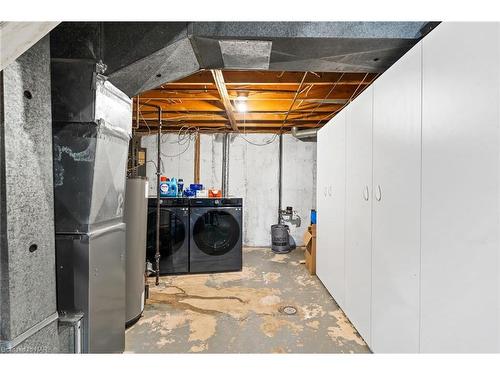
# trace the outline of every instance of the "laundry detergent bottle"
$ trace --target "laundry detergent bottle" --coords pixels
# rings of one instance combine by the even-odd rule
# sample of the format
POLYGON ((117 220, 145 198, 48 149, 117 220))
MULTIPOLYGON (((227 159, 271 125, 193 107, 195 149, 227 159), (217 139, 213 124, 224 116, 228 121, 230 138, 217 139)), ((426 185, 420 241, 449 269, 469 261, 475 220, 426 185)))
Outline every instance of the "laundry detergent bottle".
POLYGON ((160 197, 168 197, 169 187, 169 181, 167 177, 163 176, 161 176, 160 179, 160 186, 159 184, 160 190, 160 197))
POLYGON ((177 181, 175 177, 172 178, 171 178, 168 184, 168 197, 177 197, 178 193, 177 181))
POLYGON ((184 182, 182 178, 179 178, 178 181, 177 185, 178 189, 178 196, 181 197, 182 197, 184 188, 184 182))

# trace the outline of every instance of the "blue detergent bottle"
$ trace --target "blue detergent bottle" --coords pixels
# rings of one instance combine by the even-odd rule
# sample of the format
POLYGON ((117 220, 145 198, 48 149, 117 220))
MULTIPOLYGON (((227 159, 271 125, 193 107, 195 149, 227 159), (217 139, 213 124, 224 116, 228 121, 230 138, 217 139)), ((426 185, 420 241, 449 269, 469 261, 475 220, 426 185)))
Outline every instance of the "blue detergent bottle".
POLYGON ((182 197, 183 193, 184 182, 183 179, 179 178, 178 181, 177 185, 178 187, 178 196, 181 197, 182 197))
POLYGON ((174 177, 170 179, 168 186, 168 197, 177 197, 178 193, 178 188, 177 181, 175 177, 174 177))
POLYGON ((161 176, 160 179, 160 186, 159 184, 160 190, 160 197, 168 197, 169 185, 169 181, 167 177, 163 176, 161 176))

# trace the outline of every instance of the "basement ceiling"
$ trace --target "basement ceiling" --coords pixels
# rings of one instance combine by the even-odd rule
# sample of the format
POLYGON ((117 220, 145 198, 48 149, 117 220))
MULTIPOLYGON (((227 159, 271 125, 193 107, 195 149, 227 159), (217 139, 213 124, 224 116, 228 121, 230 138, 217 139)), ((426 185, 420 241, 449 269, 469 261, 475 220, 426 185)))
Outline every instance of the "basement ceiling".
POLYGON ((321 127, 373 82, 378 73, 306 72, 294 72, 239 70, 222 70, 225 86, 231 104, 228 108, 223 99, 224 94, 216 84, 211 70, 202 70, 185 78, 165 84, 134 97, 134 112, 133 117, 135 133, 153 133, 158 125, 158 110, 148 105, 162 106, 162 122, 166 131, 178 131, 183 128, 195 128, 203 132, 240 131, 251 132, 288 132, 294 126, 304 129, 321 127), (246 97, 247 112, 239 112, 235 103, 238 96, 246 97), (235 119, 237 130, 231 126, 230 116, 235 119))

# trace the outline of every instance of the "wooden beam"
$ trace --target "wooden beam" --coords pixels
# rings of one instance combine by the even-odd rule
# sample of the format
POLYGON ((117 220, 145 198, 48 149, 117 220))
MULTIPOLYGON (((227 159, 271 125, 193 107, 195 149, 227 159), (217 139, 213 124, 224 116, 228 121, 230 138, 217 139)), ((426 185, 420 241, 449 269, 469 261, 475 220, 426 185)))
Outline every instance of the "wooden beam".
MULTIPOLYGON (((214 122, 227 123, 227 119, 224 113, 199 112, 195 113, 167 113, 162 113, 162 120, 168 122, 188 122, 193 124, 207 122, 214 122)), ((268 121, 271 122, 275 121, 279 122, 283 120, 286 115, 286 112, 254 112, 250 113, 234 113, 240 127, 242 122, 268 121)), ((292 112, 289 115, 288 119, 298 121, 317 121, 322 119, 330 112, 316 112, 312 113, 304 112, 292 112)), ((158 117, 153 113, 143 114, 139 118, 141 122, 143 121, 157 121, 158 117)), ((134 113, 133 118, 135 124, 136 121, 136 117, 134 113)))
MULTIPOLYGON (((285 127, 280 130, 280 127, 274 127, 272 128, 250 128, 245 130, 245 133, 274 133, 278 134, 283 133, 288 133, 291 131, 291 127, 285 127)), ((228 127, 224 129, 215 128, 213 129, 206 129, 200 130, 200 133, 207 134, 220 133, 224 133, 228 132, 230 133, 234 133, 231 128, 228 127)), ((152 135, 147 129, 143 129, 135 133, 138 135, 143 136, 152 135)), ((172 133, 177 134, 179 129, 171 129, 167 130, 161 132, 163 133, 172 133)))
MULTIPOLYGON (((156 89, 145 92, 141 94, 141 100, 144 102, 148 100, 176 102, 191 101, 219 101, 220 97, 217 90, 186 90, 179 88, 172 90, 167 88, 165 89, 156 89)), ((236 90, 228 89, 229 99, 234 100, 242 93, 246 94, 248 101, 257 101, 292 100, 299 86, 294 84, 293 89, 282 90, 278 87, 268 88, 266 89, 261 86, 257 86, 250 88, 247 87, 236 90)), ((330 93, 333 84, 328 86, 320 86, 305 90, 297 98, 297 100, 312 101, 344 101, 350 98, 357 86, 349 86, 337 87, 330 93)))
MULTIPOLYGON (((331 112, 343 106, 346 101, 332 103, 331 101, 323 103, 320 101, 309 102, 298 99, 295 102, 288 100, 274 100, 270 101, 258 100, 247 100, 247 113, 278 112, 288 112, 289 110, 297 112, 308 112, 312 109, 318 107, 315 112, 331 112)), ((229 120, 231 121, 231 116, 236 120, 237 113, 232 111, 232 105, 229 96, 227 99, 230 111, 226 110, 226 103, 222 103, 218 101, 187 101, 180 103, 173 103, 157 100, 149 102, 162 107, 162 113, 186 113, 195 114, 198 112, 209 112, 222 113, 226 112, 229 120)), ((150 114, 154 114, 154 110, 145 106, 140 108, 142 115, 150 114)))
MULTIPOLYGON (((225 108, 224 107, 219 100, 195 100, 183 101, 159 100, 152 100, 147 101, 147 103, 156 105, 157 106, 161 106, 163 111, 169 112, 194 112, 198 111, 211 112, 224 112, 225 108)), ((140 109, 142 114, 155 112, 153 109, 144 105, 145 101, 144 102, 142 97, 141 100, 140 109)))
POLYGON ((196 134, 195 140, 194 161, 194 183, 200 183, 200 134, 198 131, 196 134))
POLYGON ((139 131, 147 133, 158 126, 157 111, 151 108, 152 104, 162 108, 162 120, 169 131, 177 131, 182 127, 188 126, 211 132, 237 131, 243 128, 247 131, 275 131, 280 129, 287 130, 291 125, 303 128, 317 128, 325 124, 351 100, 361 93, 371 82, 376 74, 331 72, 327 73, 311 73, 306 75, 302 72, 248 71, 236 71, 204 70, 174 82, 164 84, 157 88, 143 93, 133 101, 133 119, 137 129, 137 120, 139 120, 139 131), (234 104, 239 95, 245 95, 247 99, 247 109, 244 113, 235 110, 234 104))
POLYGON ((232 129, 235 131, 238 131, 238 126, 234 115, 232 106, 227 89, 225 85, 224 78, 221 70, 212 70, 213 77, 223 104, 232 129))
MULTIPOLYGON (((240 123, 238 129, 248 129, 255 128, 253 129, 270 128, 279 129, 283 125, 283 121, 278 122, 249 122, 244 125, 240 123)), ((325 124, 329 121, 325 120, 321 121, 310 122, 302 122, 298 123, 289 119, 286 124, 282 128, 287 128, 295 126, 298 126, 302 128, 314 128, 325 124)), ((232 130, 223 123, 211 122, 207 122, 202 124, 195 124, 189 123, 189 125, 195 126, 200 129, 209 128, 214 128, 221 129, 226 128, 232 130)), ((178 131, 181 127, 187 124, 165 124, 165 120, 163 123, 163 129, 173 130, 178 131)), ((156 129, 158 125, 158 122, 148 121, 148 125, 151 130, 156 129)), ((147 127, 143 126, 139 129, 147 130, 147 127)))

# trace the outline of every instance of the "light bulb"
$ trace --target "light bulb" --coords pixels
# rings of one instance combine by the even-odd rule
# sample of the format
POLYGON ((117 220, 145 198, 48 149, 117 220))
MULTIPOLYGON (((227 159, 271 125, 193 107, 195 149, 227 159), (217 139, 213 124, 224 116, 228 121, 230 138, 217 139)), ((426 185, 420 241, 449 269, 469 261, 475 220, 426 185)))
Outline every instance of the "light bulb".
POLYGON ((247 97, 243 96, 239 96, 236 98, 235 105, 238 112, 246 112, 248 107, 247 106, 247 97))

